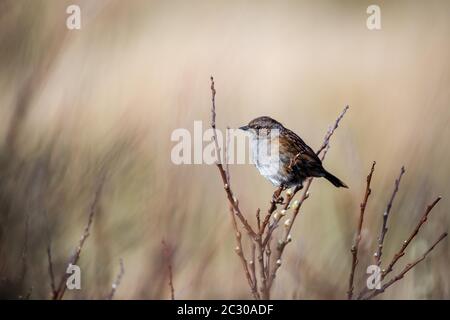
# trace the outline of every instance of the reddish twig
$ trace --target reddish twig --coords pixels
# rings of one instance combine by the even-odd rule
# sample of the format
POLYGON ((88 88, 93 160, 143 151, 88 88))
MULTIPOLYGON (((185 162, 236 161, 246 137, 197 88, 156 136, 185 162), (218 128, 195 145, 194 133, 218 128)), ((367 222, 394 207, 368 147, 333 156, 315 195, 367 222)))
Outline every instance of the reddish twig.
POLYGON ((125 272, 125 270, 122 257, 119 260, 120 269, 119 273, 116 278, 112 285, 111 290, 107 298, 108 300, 112 300, 114 297, 116 291, 120 284, 125 272))
POLYGON ((279 186, 275 191, 272 197, 268 211, 264 219, 261 227, 260 234, 261 235, 264 233, 265 229, 269 222, 271 216, 276 209, 280 199, 281 194, 284 188, 283 186, 279 186))
POLYGON ((379 267, 381 264, 381 260, 383 245, 386 234, 388 230, 387 225, 388 220, 393 203, 393 202, 398 191, 401 180, 402 177, 405 172, 404 166, 402 166, 400 172, 399 177, 395 180, 394 189, 385 211, 383 214, 383 220, 381 229, 380 236, 378 239, 378 248, 376 253, 375 254, 375 262, 379 267))
MULTIPOLYGON (((80 256, 84 244, 90 233, 90 229, 98 206, 102 190, 105 178, 104 172, 99 183, 89 210, 88 222, 84 230, 83 234, 75 251, 75 252, 70 259, 68 265, 76 265, 80 256)), ((53 296, 53 300, 61 300, 65 292, 66 286, 66 282, 69 275, 64 271, 63 275, 55 293, 53 296)))
POLYGON ((56 294, 56 290, 54 272, 52 258, 51 246, 50 242, 47 247, 48 268, 50 279, 50 284, 51 288, 52 296, 55 296, 56 294))
POLYGON ((428 216, 434 207, 441 199, 440 195, 429 205, 427 207, 421 219, 412 232, 408 239, 403 242, 402 246, 398 252, 394 256, 392 260, 384 272, 382 272, 382 279, 384 279, 386 275, 390 273, 397 262, 402 256, 404 256, 406 248, 407 248, 410 243, 418 233, 423 224, 427 221, 428 217, 428 216))
POLYGON ((215 102, 216 90, 214 84, 214 80, 212 76, 211 78, 212 105, 211 114, 211 126, 213 130, 213 138, 215 145, 216 153, 217 157, 216 166, 218 167, 224 186, 225 191, 227 195, 227 198, 230 204, 233 209, 234 213, 239 219, 248 233, 254 238, 256 234, 251 227, 248 222, 244 217, 239 207, 237 199, 235 198, 231 189, 228 183, 228 178, 226 172, 223 167, 220 161, 221 155, 220 148, 217 140, 216 123, 216 109, 215 102))
POLYGON ((433 244, 422 256, 411 263, 407 264, 401 272, 396 276, 382 286, 381 289, 373 291, 370 295, 363 299, 367 300, 371 299, 376 296, 384 292, 385 290, 396 282, 402 279, 406 274, 408 272, 412 269, 418 264, 425 259, 428 254, 434 249, 436 245, 444 239, 448 235, 447 232, 442 233, 439 237, 433 244))
POLYGON ((225 170, 227 179, 227 183, 230 184, 230 179, 229 162, 229 151, 230 141, 230 137, 229 133, 230 129, 227 125, 226 137, 225 152, 225 170))
POLYGON ((255 299, 260 299, 260 297, 257 290, 256 283, 252 278, 248 264, 243 251, 242 240, 242 235, 238 227, 234 212, 232 207, 230 205, 230 212, 232 219, 233 226, 235 231, 235 236, 237 245, 235 249, 235 250, 241 261, 246 277, 252 293, 255 299))
POLYGON ((256 214, 258 233, 262 232, 261 231, 261 227, 260 212, 260 208, 258 208, 256 214))
POLYGON ((268 300, 270 297, 269 293, 268 280, 266 274, 266 266, 264 262, 264 250, 261 237, 256 238, 256 242, 258 249, 258 258, 261 281, 260 296, 263 300, 268 300))
MULTIPOLYGON (((256 272, 256 245, 254 241, 253 241, 251 245, 251 251, 252 253, 250 263, 250 268, 251 276, 255 290, 257 293, 258 283, 256 272)), ((259 298, 259 295, 256 296, 259 298)))
POLYGON ((364 217, 364 215, 368 199, 371 193, 371 189, 370 186, 373 173, 375 168, 376 162, 374 161, 371 168, 369 175, 367 176, 367 180, 365 193, 363 201, 360 206, 360 213, 356 236, 355 237, 354 242, 351 249, 352 257, 352 264, 349 281, 349 288, 347 293, 347 297, 350 301, 353 296, 354 284, 353 286, 354 280, 354 276, 357 264, 358 264, 358 252, 359 244, 361 240, 361 233, 364 217))
POLYGON ((28 253, 29 231, 29 224, 30 216, 28 212, 27 212, 25 216, 25 221, 24 240, 22 250, 21 258, 22 268, 20 275, 20 280, 21 282, 25 280, 26 275, 28 271, 28 265, 27 261, 28 253))
POLYGON ((224 168, 220 161, 221 157, 221 153, 217 138, 216 125, 216 110, 215 101, 216 91, 213 77, 211 77, 212 108, 211 111, 211 126, 213 130, 213 138, 215 145, 216 153, 217 157, 216 164, 219 170, 230 207, 230 212, 236 240, 237 246, 235 250, 240 259, 250 288, 255 299, 259 299, 260 298, 257 290, 256 283, 252 278, 248 264, 243 251, 242 240, 242 236, 236 221, 236 216, 237 216, 252 240, 256 238, 256 234, 251 227, 248 222, 244 217, 239 207, 238 201, 234 196, 230 186, 230 182, 229 173, 224 168))
POLYGON ((169 286, 171 294, 171 300, 175 300, 175 293, 173 281, 172 256, 172 252, 167 244, 163 239, 162 241, 163 251, 165 259, 167 263, 168 276, 169 280, 169 286))
MULTIPOLYGON (((405 252, 408 246, 411 242, 418 234, 422 226, 427 220, 430 213, 434 207, 441 199, 441 197, 437 197, 430 205, 428 205, 422 217, 410 235, 407 240, 404 241, 399 251, 396 253, 386 269, 381 272, 381 277, 380 281, 383 281, 390 272, 392 272, 395 265, 401 257, 405 255, 405 252)), ((439 239, 425 254, 422 259, 420 259, 412 264, 408 264, 399 275, 395 277, 384 285, 381 290, 371 290, 366 287, 358 295, 357 299, 370 299, 379 294, 383 292, 391 285, 395 282, 403 278, 403 275, 425 258, 426 255, 433 249, 436 244, 444 238, 448 234, 444 233, 439 239)))
POLYGON ((325 153, 327 152, 330 144, 329 143, 331 138, 334 133, 334 132, 338 127, 340 122, 349 108, 348 104, 347 106, 345 106, 343 110, 339 115, 334 124, 334 125, 329 128, 326 134, 323 142, 321 146, 316 153, 318 156, 325 148, 325 153))
POLYGON ((44 211, 44 216, 46 229, 47 239, 47 252, 48 268, 50 280, 51 293, 51 297, 54 297, 56 293, 56 289, 54 271, 53 262, 52 249, 51 251, 52 242, 49 227, 49 223, 48 216, 46 211, 44 211))

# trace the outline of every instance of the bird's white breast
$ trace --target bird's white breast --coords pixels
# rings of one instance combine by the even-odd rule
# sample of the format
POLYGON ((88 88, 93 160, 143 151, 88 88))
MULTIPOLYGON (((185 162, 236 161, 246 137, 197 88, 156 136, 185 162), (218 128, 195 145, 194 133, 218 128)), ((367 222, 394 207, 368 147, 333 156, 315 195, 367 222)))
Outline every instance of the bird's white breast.
POLYGON ((257 168, 262 176, 263 176, 277 186, 281 185, 280 176, 280 164, 281 166, 279 155, 278 140, 278 136, 267 138, 257 138, 254 134, 249 141, 251 141, 252 157, 254 163, 257 168))

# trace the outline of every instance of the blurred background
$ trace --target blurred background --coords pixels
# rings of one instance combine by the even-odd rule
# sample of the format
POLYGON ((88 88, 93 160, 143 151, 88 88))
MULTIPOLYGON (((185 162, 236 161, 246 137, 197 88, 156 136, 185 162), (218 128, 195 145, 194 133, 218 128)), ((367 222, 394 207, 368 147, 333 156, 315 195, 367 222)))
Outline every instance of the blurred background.
MULTIPOLYGON (((174 165, 170 159, 172 131, 181 127, 192 132, 195 119, 210 123, 210 74, 216 79, 218 128, 237 127, 260 115, 270 115, 297 133, 315 150, 320 146, 326 131, 346 104, 351 106, 333 137, 324 166, 348 184, 349 190, 336 189, 324 179, 315 180, 292 233, 293 241, 287 248, 271 296, 280 299, 345 299, 351 260, 350 252, 368 171, 373 160, 377 161, 363 232, 355 287, 364 288, 366 266, 372 263, 383 213, 402 165, 407 169, 392 210, 384 252, 385 262, 392 257, 419 219, 426 205, 440 194, 443 198, 392 274, 397 273, 404 264, 420 256, 450 224, 450 144, 450 1, 118 1, 0 0, 0 298, 48 299, 51 293, 47 247, 51 248, 55 278, 58 283, 87 223, 91 204, 103 174, 105 181, 92 227, 78 262, 82 273, 81 290, 66 291, 65 299, 105 299, 119 270, 119 258, 124 260, 125 274, 114 298, 121 299, 170 299, 167 264, 171 262, 176 299, 247 299, 252 298, 239 260, 234 251, 235 243, 227 204, 217 167, 205 165, 174 165), (72 3, 81 7, 81 30, 66 29, 66 7, 72 3), (381 30, 371 31, 366 27, 367 7, 373 3, 381 7, 381 30), (161 243, 164 238, 172 254, 165 257, 161 243)), ((380 297, 386 299, 450 299, 450 246, 445 239, 428 258, 380 297)), ((231 165, 232 186, 251 223, 257 207, 266 210, 274 188, 250 165, 231 165)))

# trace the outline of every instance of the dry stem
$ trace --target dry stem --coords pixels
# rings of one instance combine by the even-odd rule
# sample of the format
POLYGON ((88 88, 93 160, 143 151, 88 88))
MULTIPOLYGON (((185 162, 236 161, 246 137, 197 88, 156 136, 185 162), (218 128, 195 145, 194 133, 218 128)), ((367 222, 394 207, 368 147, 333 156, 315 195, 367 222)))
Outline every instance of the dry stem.
MULTIPOLYGON (((382 293, 393 284, 403 278, 405 274, 426 258, 426 257, 435 247, 435 246, 447 236, 447 232, 444 232, 432 246, 419 258, 413 262, 406 265, 400 273, 387 282, 379 289, 372 290, 366 287, 358 294, 357 299, 370 299, 382 293)), ((436 204, 440 201, 441 197, 437 197, 426 209, 420 220, 406 241, 404 241, 399 251, 394 256, 386 269, 382 270, 380 279, 381 283, 393 269, 395 265, 401 257, 405 255, 405 252, 408 246, 411 242, 418 234, 421 228, 427 220, 430 213, 436 204)), ((380 236, 378 240, 378 248, 379 250, 376 255, 376 260, 377 266, 381 267, 381 252, 385 235, 387 231, 387 221, 392 204, 399 187, 401 178, 405 171, 403 167, 402 168, 399 176, 395 183, 394 190, 387 207, 386 211, 383 215, 382 228, 380 236)), ((356 254, 352 247, 353 261, 348 295, 348 299, 352 299, 353 287, 353 280, 356 254)), ((361 227, 361 218, 360 220, 359 231, 361 227)))
POLYGON ((387 206, 386 210, 383 214, 383 221, 379 239, 378 240, 378 250, 375 254, 375 262, 379 267, 381 264, 381 259, 384 240, 385 237, 388 230, 387 225, 388 220, 392 206, 394 200, 399 188, 400 182, 402 177, 405 172, 404 166, 402 166, 401 169, 399 177, 395 180, 394 189, 390 199, 387 206))
POLYGON ((347 297, 350 301, 353 296, 354 284, 353 286, 354 280, 354 276, 356 267, 358 263, 358 252, 359 244, 361 240, 361 233, 364 217, 364 215, 368 199, 371 193, 370 185, 373 173, 375 168, 376 162, 374 161, 371 168, 369 175, 367 177, 366 189, 365 194, 363 201, 360 206, 360 212, 359 221, 357 229, 357 233, 353 244, 351 249, 352 257, 352 263, 349 281, 349 288, 347 293, 347 297))
POLYGON ((51 244, 49 243, 47 247, 48 268, 49 272, 50 280, 50 284, 52 292, 52 297, 54 297, 57 293, 55 282, 54 272, 52 259, 51 244))
MULTIPOLYGON (((93 201, 90 207, 88 222, 85 228, 82 236, 76 249, 74 254, 72 256, 69 261, 68 266, 72 265, 76 265, 80 256, 84 244, 90 233, 90 229, 98 206, 102 190, 105 178, 104 172, 101 177, 96 191, 94 197, 93 201)), ((64 295, 66 287, 66 282, 68 278, 69 274, 67 274, 64 269, 64 272, 56 291, 54 292, 53 299, 58 300, 62 299, 64 295)))
POLYGON ((421 219, 418 223, 416 227, 412 232, 408 239, 404 241, 401 247, 399 252, 395 254, 392 260, 389 264, 387 268, 382 274, 382 279, 384 279, 386 275, 390 273, 393 269, 394 266, 397 262, 405 253, 405 251, 409 244, 414 238, 418 233, 423 224, 426 222, 431 211, 434 207, 441 199, 440 195, 429 205, 427 207, 421 219))
POLYGON ((434 249, 436 245, 440 242, 448 235, 446 231, 439 236, 439 237, 433 244, 422 256, 411 263, 407 264, 401 272, 396 276, 382 286, 380 290, 374 290, 370 295, 363 299, 367 300, 371 299, 376 296, 384 292, 385 290, 396 282, 400 280, 404 277, 406 273, 412 269, 418 264, 425 259, 428 254, 434 249))
POLYGON ((167 263, 168 274, 169 282, 169 286, 171 294, 171 300, 175 300, 175 293, 173 281, 172 261, 172 253, 169 247, 166 242, 162 240, 163 251, 164 253, 165 259, 167 263))
POLYGON ((124 264, 123 263, 123 258, 119 259, 120 270, 112 286, 110 293, 107 298, 108 300, 112 300, 114 297, 116 291, 120 284, 125 272, 124 264))

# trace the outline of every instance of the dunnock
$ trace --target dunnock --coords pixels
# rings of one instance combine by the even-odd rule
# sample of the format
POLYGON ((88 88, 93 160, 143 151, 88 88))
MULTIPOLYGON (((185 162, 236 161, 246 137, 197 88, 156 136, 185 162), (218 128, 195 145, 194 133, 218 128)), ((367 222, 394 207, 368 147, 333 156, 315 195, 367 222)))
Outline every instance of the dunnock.
POLYGON ((323 168, 321 161, 314 151, 296 134, 277 121, 264 115, 253 120, 247 125, 239 128, 250 134, 251 147, 252 149, 253 160, 261 175, 270 181, 276 186, 282 186, 288 188, 293 187, 302 188, 304 180, 310 177, 323 177, 330 181, 334 186, 348 188, 346 184, 323 168))

